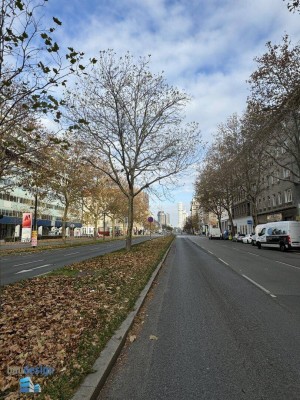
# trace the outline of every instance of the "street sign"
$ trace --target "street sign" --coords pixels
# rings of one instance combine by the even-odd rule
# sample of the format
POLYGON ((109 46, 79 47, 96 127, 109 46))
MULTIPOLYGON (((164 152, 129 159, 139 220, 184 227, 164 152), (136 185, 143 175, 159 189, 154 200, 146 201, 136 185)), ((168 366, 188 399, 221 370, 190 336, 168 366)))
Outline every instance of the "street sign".
POLYGON ((253 223, 252 220, 247 220, 247 224, 250 225, 254 224, 253 223))
POLYGON ((149 216, 151 217, 148 217, 148 222, 151 223, 153 222, 153 217, 149 216))

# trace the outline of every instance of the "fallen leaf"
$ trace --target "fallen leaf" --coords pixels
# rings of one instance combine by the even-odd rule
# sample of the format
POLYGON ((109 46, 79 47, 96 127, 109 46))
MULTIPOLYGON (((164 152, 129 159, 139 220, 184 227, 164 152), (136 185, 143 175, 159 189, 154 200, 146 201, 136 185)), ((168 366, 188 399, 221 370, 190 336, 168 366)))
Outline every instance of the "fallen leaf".
POLYGON ((130 342, 133 343, 136 339, 136 335, 131 335, 129 338, 130 342))
POLYGON ((150 340, 158 340, 158 337, 154 335, 150 335, 149 339, 150 337, 150 340))

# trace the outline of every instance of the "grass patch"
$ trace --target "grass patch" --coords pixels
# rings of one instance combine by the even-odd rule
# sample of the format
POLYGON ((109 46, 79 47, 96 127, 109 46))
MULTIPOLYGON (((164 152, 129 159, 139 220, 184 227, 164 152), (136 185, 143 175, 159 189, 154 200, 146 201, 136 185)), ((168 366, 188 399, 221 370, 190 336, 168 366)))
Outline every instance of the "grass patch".
POLYGON ((2 399, 27 399, 26 395, 18 397, 18 378, 7 375, 7 366, 31 366, 46 365, 56 369, 52 377, 33 377, 33 382, 41 384, 42 392, 37 398, 48 400, 69 400, 80 383, 91 370, 93 364, 107 342, 133 307, 141 291, 145 286, 154 270, 174 238, 169 236, 134 245, 130 253, 123 250, 107 254, 82 262, 70 265, 47 275, 20 282, 4 287, 2 298, 2 314, 0 318, 1 339, 0 345, 3 349, 0 356, 0 384, 2 388, 2 399))

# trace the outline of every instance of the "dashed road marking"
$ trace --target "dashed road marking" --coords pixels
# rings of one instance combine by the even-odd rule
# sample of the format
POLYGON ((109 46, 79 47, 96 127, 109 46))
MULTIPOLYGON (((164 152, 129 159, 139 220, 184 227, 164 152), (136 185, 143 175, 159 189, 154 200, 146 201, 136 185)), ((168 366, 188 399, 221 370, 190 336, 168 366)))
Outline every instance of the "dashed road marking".
POLYGON ((242 275, 242 276, 254 285, 263 291, 267 294, 274 298, 276 298, 276 296, 272 294, 269 290, 265 288, 261 285, 253 280, 247 276, 243 274, 242 275))
POLYGON ((300 270, 300 268, 297 267, 293 265, 286 263, 278 261, 275 261, 280 264, 281 264, 294 268, 298 270, 300 270))
POLYGON ((257 257, 260 255, 250 252, 247 252, 247 253, 257 257))
POLYGON ((18 266, 30 264, 45 261, 43 259, 41 260, 32 261, 28 262, 19 264, 13 265, 13 267, 17 267, 18 266))
POLYGON ((230 265, 223 260, 224 259, 218 258, 221 262, 228 266, 230 265))
POLYGON ((45 265, 40 266, 33 268, 29 269, 20 271, 15 273, 15 274, 19 274, 33 271, 37 269, 44 268, 53 264, 47 264, 45 265))

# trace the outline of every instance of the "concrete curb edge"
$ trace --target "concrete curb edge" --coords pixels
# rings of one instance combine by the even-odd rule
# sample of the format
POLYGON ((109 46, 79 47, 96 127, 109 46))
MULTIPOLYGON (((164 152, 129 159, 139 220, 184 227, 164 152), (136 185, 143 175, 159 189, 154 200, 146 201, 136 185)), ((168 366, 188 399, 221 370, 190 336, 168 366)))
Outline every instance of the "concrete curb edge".
POLYGON ((151 277, 139 296, 132 311, 128 315, 119 328, 108 342, 98 358, 91 369, 96 372, 88 374, 73 397, 72 400, 96 400, 109 374, 121 351, 125 343, 129 331, 137 314, 142 306, 155 278, 160 270, 168 254, 173 243, 172 242, 163 257, 161 261, 156 268, 151 277))

